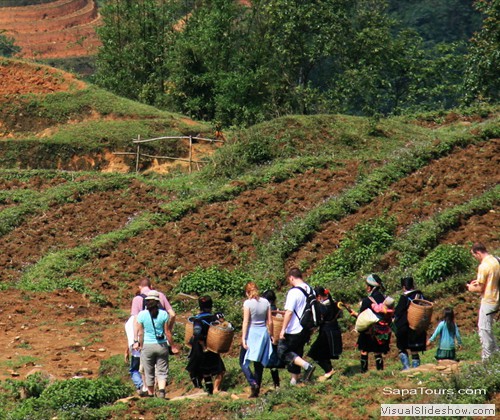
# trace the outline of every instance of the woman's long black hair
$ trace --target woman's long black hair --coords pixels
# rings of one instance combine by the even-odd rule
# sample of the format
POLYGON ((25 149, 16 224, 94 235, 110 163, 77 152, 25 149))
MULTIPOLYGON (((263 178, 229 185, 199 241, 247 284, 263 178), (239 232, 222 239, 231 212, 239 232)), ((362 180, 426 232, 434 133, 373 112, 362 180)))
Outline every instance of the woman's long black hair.
POLYGON ((413 277, 405 277, 401 278, 401 288, 405 288, 408 291, 412 290, 416 287, 414 285, 414 281, 413 277))
POLYGON ((454 312, 452 308, 448 307, 444 309, 443 316, 443 320, 445 321, 446 325, 447 328, 451 336, 454 337, 455 335, 455 327, 454 312))
POLYGON ((314 289, 316 296, 326 296, 328 299, 331 305, 334 305, 334 301, 329 291, 324 288, 325 287, 319 286, 314 289))
POLYGON ((150 313, 154 320, 155 319, 156 319, 158 315, 159 311, 159 301, 152 299, 146 299, 146 308, 150 313))

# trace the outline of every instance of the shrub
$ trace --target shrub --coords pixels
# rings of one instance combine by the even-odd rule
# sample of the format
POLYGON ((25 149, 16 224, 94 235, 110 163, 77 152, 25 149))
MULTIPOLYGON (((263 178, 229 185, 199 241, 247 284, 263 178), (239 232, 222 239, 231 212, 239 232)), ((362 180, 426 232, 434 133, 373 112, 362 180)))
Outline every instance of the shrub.
MULTIPOLYGON (((246 283, 254 280, 250 275, 240 270, 236 270, 230 271, 226 269, 222 269, 216 266, 212 266, 208 268, 197 267, 193 272, 188 274, 181 279, 177 288, 180 292, 201 295, 214 292, 218 292, 222 296, 243 296, 243 290, 246 283)), ((269 282, 261 281, 257 285, 262 289, 273 287, 269 282)))
POLYGON ((393 242, 396 225, 395 218, 380 218, 356 226, 355 229, 347 233, 346 238, 342 240, 338 250, 324 259, 310 278, 310 283, 314 285, 330 285, 336 297, 349 300, 357 297, 362 290, 362 287, 345 289, 342 285, 349 279, 354 281, 362 270, 371 271, 373 264, 377 259, 377 257, 387 250, 393 242))
MULTIPOLYGON (((110 412, 104 406, 130 394, 133 390, 118 379, 108 378, 100 378, 95 380, 87 379, 72 379, 56 382, 45 387, 39 395, 35 395, 25 400, 5 416, 9 420, 45 420, 53 418, 68 419, 76 418, 95 419, 102 419, 109 418, 110 412)), ((31 389, 35 394, 41 390, 44 384, 39 378, 34 375, 33 379, 22 381, 22 385, 31 384, 31 389)))
POLYGON ((429 284, 435 282, 439 282, 448 277, 467 270, 475 263, 467 249, 460 246, 443 244, 437 246, 434 250, 429 253, 416 270, 415 276, 421 284, 429 284))
POLYGON ((27 397, 38 398, 47 386, 51 380, 40 372, 36 372, 36 373, 27 377, 26 380, 15 380, 7 379, 4 388, 9 391, 14 398, 19 399, 21 396, 21 390, 24 390, 24 392, 27 397))
POLYGON ((118 379, 106 377, 93 380, 89 379, 72 379, 56 382, 45 389, 40 396, 40 400, 48 407, 54 409, 58 409, 69 410, 74 407, 98 408, 106 404, 111 403, 130 394, 131 390, 130 386, 126 385, 118 379))

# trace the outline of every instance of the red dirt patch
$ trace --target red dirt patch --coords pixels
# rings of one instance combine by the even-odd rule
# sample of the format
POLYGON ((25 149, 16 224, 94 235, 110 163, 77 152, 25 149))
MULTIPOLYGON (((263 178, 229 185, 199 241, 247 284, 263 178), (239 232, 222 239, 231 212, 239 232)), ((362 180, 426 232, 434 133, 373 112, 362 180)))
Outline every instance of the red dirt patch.
POLYGON ((488 248, 493 251, 500 248, 500 216, 500 207, 496 207, 487 213, 480 215, 475 215, 465 221, 458 227, 450 231, 442 238, 441 242, 453 244, 466 245, 476 242, 484 242, 488 244, 488 248))
POLYGON ((85 83, 78 80, 72 74, 46 66, 40 65, 34 65, 17 61, 8 60, 10 61, 0 61, 0 97, 4 97, 9 95, 32 94, 47 94, 55 92, 72 90, 85 88, 85 83))
POLYGON ((124 337, 122 322, 111 313, 111 309, 101 308, 91 305, 85 297, 72 291, 62 291, 51 293, 28 293, 8 290, 2 292, 3 298, 10 303, 0 308, 2 335, 6 349, 0 357, 0 362, 4 368, 0 370, 0 375, 4 378, 9 377, 9 369, 23 376, 38 366, 45 371, 59 378, 69 378, 75 375, 96 377, 100 361, 108 358, 112 355, 122 353, 126 345, 124 340, 117 340, 115 336, 124 337), (27 357, 34 359, 27 362, 22 361, 27 357))
POLYGON ((27 181, 23 181, 16 179, 4 179, 0 178, 0 190, 13 190, 28 189, 38 191, 42 191, 48 188, 54 187, 67 182, 66 178, 56 177, 52 178, 48 180, 42 178, 38 176, 34 176, 27 181))
MULTIPOLYGON (((500 145, 500 140, 496 139, 483 144, 470 146, 465 149, 460 149, 448 156, 433 162, 410 176, 396 183, 383 194, 355 213, 337 222, 328 222, 322 228, 308 243, 288 259, 287 266, 297 265, 301 261, 308 261, 308 266, 312 268, 326 256, 338 248, 339 244, 346 232, 353 229, 357 224, 382 216, 386 210, 389 215, 396 216, 399 234, 411 224, 428 218, 434 214, 452 206, 460 204, 480 194, 498 183, 500 171, 500 157, 498 153, 500 145)), ((483 241, 488 242, 495 234, 493 229, 483 241)))
POLYGON ((425 127, 432 128, 436 128, 445 126, 453 124, 458 122, 461 125, 469 126, 473 122, 479 122, 487 119, 478 115, 462 115, 455 112, 450 112, 440 118, 430 119, 426 119, 422 118, 415 121, 415 124, 425 127))

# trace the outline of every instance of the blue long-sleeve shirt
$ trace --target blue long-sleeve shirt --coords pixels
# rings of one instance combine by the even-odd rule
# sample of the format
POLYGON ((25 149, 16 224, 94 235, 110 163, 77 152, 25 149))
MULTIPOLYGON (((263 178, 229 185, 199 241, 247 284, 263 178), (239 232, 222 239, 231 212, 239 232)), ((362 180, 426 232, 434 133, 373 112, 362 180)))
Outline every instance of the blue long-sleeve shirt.
POLYGON ((451 335, 448 329, 445 321, 441 321, 430 338, 431 342, 435 340, 438 335, 440 335, 439 349, 444 350, 455 350, 455 338, 459 345, 462 345, 462 342, 458 327, 455 323, 455 332, 454 336, 451 335))

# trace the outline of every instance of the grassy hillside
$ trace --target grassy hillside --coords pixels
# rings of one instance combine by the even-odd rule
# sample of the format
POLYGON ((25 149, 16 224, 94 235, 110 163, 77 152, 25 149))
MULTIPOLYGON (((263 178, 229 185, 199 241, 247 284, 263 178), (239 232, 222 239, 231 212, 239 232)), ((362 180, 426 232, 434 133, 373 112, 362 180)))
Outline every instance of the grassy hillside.
MULTIPOLYGON (((135 104, 87 85, 52 93, 11 95, 0 104, 4 137, 0 144, 0 259, 2 294, 11 304, 3 310, 7 350, 0 355, 1 403, 10 410, 0 413, 0 418, 156 418, 301 418, 378 418, 381 402, 443 402, 445 398, 432 391, 410 399, 381 393, 382 386, 394 388, 458 389, 468 379, 471 387, 488 389, 481 401, 497 401, 500 382, 486 377, 481 369, 498 369, 498 359, 485 367, 468 367, 478 360, 479 342, 474 330, 477 298, 464 293, 463 283, 474 276, 475 266, 467 250, 471 242, 484 241, 494 253, 500 251, 499 192, 500 109, 494 107, 376 120, 338 115, 288 116, 229 134, 228 141, 199 172, 172 176, 60 171, 55 169, 82 158, 93 169, 106 162, 90 164, 88 158, 128 148, 130 137, 180 133, 209 133, 209 128, 183 117, 135 104), (213 294, 217 306, 239 329, 241 325, 242 286, 250 279, 277 290, 279 307, 284 303, 286 269, 296 265, 303 269, 310 284, 328 286, 335 297, 355 305, 363 293, 362 276, 375 271, 386 281, 389 293, 397 297, 401 275, 413 275, 428 297, 437 302, 433 326, 444 306, 453 305, 465 342, 459 376, 443 375, 435 368, 408 376, 399 373, 399 363, 394 349, 387 357, 385 372, 371 371, 360 380, 352 320, 342 319, 345 349, 332 382, 289 388, 283 371, 283 387, 254 401, 247 400, 244 380, 237 362, 239 335, 225 359, 228 373, 223 387, 234 394, 190 401, 132 400, 110 406, 106 404, 131 393, 121 355, 125 347, 122 328, 138 277, 150 276, 159 289, 166 292, 180 316, 175 332, 176 341, 183 341, 183 321, 194 309, 194 301, 180 294, 213 294), (61 381, 49 386, 51 374, 61 381), (66 395, 74 395, 70 411, 66 395), (33 369, 44 371, 25 379, 33 369), (47 306, 51 308, 51 319, 46 319, 47 306)), ((184 370, 185 354, 172 360, 169 394, 177 397, 192 389, 184 370)), ((424 363, 433 363, 433 349, 423 355, 424 363)))
MULTIPOLYGON (((103 169, 110 165, 113 151, 136 151, 131 141, 139 135, 143 138, 167 136, 202 135, 213 138, 212 129, 207 125, 176 114, 163 111, 119 97, 96 87, 79 81, 67 73, 44 66, 31 64, 15 60, 1 59, 0 70, 4 80, 0 92, 0 166, 6 168, 66 169, 78 170, 103 169), (34 84, 38 89, 29 88, 34 84)), ((144 145, 144 153, 184 157, 188 154, 187 147, 171 141, 144 145)), ((125 163, 132 167, 132 158, 125 158, 125 163)), ((142 169, 148 169, 146 161, 142 169)))

